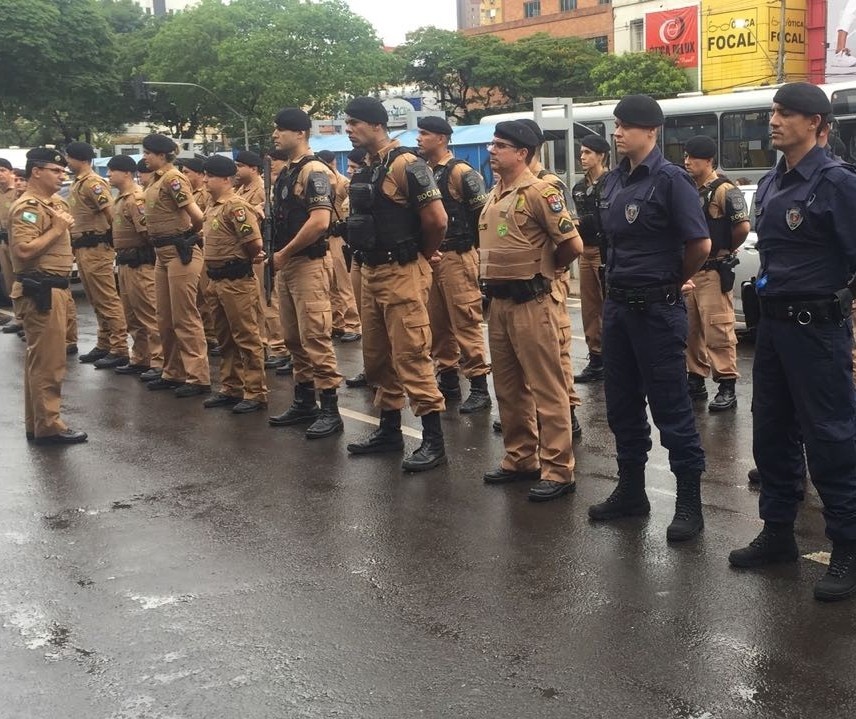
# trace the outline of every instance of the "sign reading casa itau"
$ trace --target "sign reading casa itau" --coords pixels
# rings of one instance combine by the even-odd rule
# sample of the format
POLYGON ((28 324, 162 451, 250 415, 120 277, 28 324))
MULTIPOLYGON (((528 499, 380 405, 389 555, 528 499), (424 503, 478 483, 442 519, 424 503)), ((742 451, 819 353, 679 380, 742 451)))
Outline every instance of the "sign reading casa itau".
POLYGON ((726 92, 738 87, 775 83, 777 76, 779 53, 784 49, 784 70, 787 80, 805 80, 808 72, 808 58, 806 44, 806 0, 787 0, 784 29, 781 20, 781 5, 777 3, 766 5, 737 4, 730 0, 709 0, 702 5, 701 19, 702 89, 706 92, 726 92))

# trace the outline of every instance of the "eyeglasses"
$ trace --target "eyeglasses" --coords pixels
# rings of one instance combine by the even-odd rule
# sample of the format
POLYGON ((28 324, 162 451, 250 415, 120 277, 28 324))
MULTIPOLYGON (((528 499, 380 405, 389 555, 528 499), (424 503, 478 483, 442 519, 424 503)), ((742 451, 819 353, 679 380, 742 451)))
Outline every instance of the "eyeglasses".
POLYGON ((488 149, 495 149, 499 150, 511 148, 512 149, 519 149, 515 145, 508 143, 494 141, 487 144, 488 149))

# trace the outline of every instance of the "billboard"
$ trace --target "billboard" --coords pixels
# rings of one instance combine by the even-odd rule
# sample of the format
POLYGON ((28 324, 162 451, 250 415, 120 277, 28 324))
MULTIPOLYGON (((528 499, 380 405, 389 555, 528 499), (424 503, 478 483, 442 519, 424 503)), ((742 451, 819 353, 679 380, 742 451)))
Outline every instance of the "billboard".
POLYGON ((698 6, 693 6, 648 13, 645 16, 645 49, 662 53, 676 58, 677 65, 682 68, 697 68, 699 63, 698 44, 698 6))
POLYGON ((827 42, 826 67, 826 82, 848 81, 856 79, 856 15, 856 0, 827 0, 826 38, 827 42))

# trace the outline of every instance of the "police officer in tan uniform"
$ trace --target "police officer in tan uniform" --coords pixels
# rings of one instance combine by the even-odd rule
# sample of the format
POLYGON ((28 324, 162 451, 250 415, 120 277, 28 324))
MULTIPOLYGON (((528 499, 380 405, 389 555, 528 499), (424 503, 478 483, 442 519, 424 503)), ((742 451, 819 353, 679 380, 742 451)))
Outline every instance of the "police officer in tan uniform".
POLYGON ((491 405, 486 376, 490 373, 482 327, 482 300, 478 272, 478 217, 487 198, 487 192, 483 177, 467 163, 454 157, 448 146, 453 129, 445 119, 433 115, 417 120, 419 153, 432 169, 448 218, 446 237, 432 260, 433 279, 428 302, 432 336, 432 354, 439 377, 439 388, 447 400, 461 398, 461 392, 458 367, 471 384, 470 395, 458 410, 464 414, 487 410, 491 405))
MULTIPOLYGON (((0 272, 3 278, 5 294, 10 297, 14 280, 9 249, 8 231, 9 227, 9 211, 13 203, 17 198, 17 192, 15 186, 15 177, 12 165, 6 158, 0 158, 0 272)), ((20 319, 16 317, 11 321, 4 317, 0 321, 3 325, 3 333, 14 334, 24 329, 20 319)))
MULTIPOLYGON (((331 232, 329 239, 330 255, 332 262, 331 299, 333 310, 333 337, 344 343, 355 342, 361 338, 362 330, 356 300, 345 254, 345 242, 341 236, 331 232)), ((349 186, 349 179, 341 174, 336 166, 335 155, 329 151, 320 151, 317 156, 328 166, 331 173, 334 190, 334 226, 346 218, 346 204, 349 186)))
POLYGON ((127 365, 129 361, 126 322, 117 289, 114 271, 115 255, 111 238, 112 198, 108 185, 92 170, 91 163, 95 156, 92 146, 84 142, 71 142, 66 149, 69 167, 76 177, 69 191, 68 202, 76 223, 72 229, 72 244, 82 285, 95 313, 98 323, 98 337, 95 349, 78 357, 82 363, 93 363, 98 370, 127 365))
POLYGON ((705 379, 712 372, 713 380, 719 384, 719 391, 708 407, 711 412, 737 408, 735 385, 738 378, 733 294, 735 254, 750 232, 749 214, 742 192, 727 179, 718 177, 716 170, 717 142, 706 136, 695 136, 686 142, 684 165, 698 188, 710 233, 711 249, 709 258, 684 289, 688 318, 687 361, 689 394, 694 399, 707 399, 705 379))
POLYGON ((192 190, 186 177, 174 166, 176 146, 172 139, 160 134, 152 134, 143 139, 144 158, 153 175, 145 189, 147 228, 157 256, 155 268, 156 302, 159 328, 163 345, 164 365, 162 376, 147 383, 148 389, 154 391, 172 389, 177 398, 196 396, 210 392, 210 378, 204 330, 197 303, 199 278, 203 265, 203 255, 199 233, 203 223, 203 213, 192 198, 192 190))
POLYGON ((117 260, 119 289, 129 333, 132 339, 130 363, 114 370, 117 374, 130 375, 139 375, 154 368, 160 370, 163 365, 163 354, 155 305, 155 252, 149 242, 146 224, 144 190, 133 181, 137 163, 127 155, 116 155, 108 161, 108 177, 110 185, 118 189, 118 195, 113 205, 112 231, 117 260))
POLYGON ((513 121, 497 123, 489 150, 491 167, 499 179, 488 198, 480 218, 480 268, 486 296, 491 299, 488 330, 495 390, 498 399, 506 455, 499 468, 483 475, 485 483, 497 484, 523 480, 537 482, 529 491, 530 501, 548 501, 575 490, 570 412, 567 403, 567 380, 562 357, 570 330, 565 288, 553 278, 582 252, 582 243, 563 199, 550 184, 535 177, 528 168, 539 139, 525 124, 513 121))
POLYGON ((401 464, 404 470, 414 472, 428 470, 447 462, 440 417, 446 403, 438 387, 430 355, 431 335, 427 306, 432 271, 428 259, 434 256, 445 236, 447 217, 432 173, 423 160, 388 137, 388 114, 378 99, 358 96, 346 105, 346 131, 353 145, 367 150, 370 164, 353 175, 349 192, 348 243, 362 254, 361 318, 363 323, 363 352, 367 382, 376 384, 375 405, 381 409, 380 428, 363 441, 349 444, 347 450, 355 455, 402 450, 401 411, 408 396, 414 413, 423 420, 422 445, 401 464))
POLYGON ((207 291, 209 303, 212 307, 218 342, 221 349, 220 389, 203 403, 206 408, 231 407, 233 413, 244 414, 260 410, 267 404, 267 390, 264 367, 264 350, 259 328, 261 305, 252 264, 263 262, 264 257, 258 220, 254 208, 235 194, 232 181, 237 171, 235 163, 227 157, 215 155, 205 160, 204 171, 211 202, 205 213, 204 235, 205 270, 210 280, 207 291))
POLYGON ((56 193, 61 188, 65 173, 66 160, 56 151, 46 148, 28 150, 26 170, 28 188, 12 206, 10 212, 10 251, 16 280, 12 289, 12 297, 23 323, 27 344, 27 352, 24 369, 25 426, 27 439, 39 444, 72 444, 87 441, 86 433, 70 429, 60 417, 61 389, 66 370, 66 339, 69 280, 73 259, 69 229, 75 224, 66 204, 56 193))
POLYGON ((146 163, 144 159, 141 158, 137 164, 138 184, 144 189, 147 187, 154 173, 151 170, 146 163))
POLYGON ((298 108, 284 108, 276 115, 273 139, 276 149, 285 150, 290 156, 289 167, 280 173, 274 191, 274 266, 280 297, 280 307, 285 338, 293 357, 295 389, 293 403, 285 412, 269 419, 271 426, 287 426, 311 423, 306 432, 307 439, 323 438, 343 431, 343 423, 338 409, 337 390, 342 381, 332 344, 332 310, 330 300, 331 263, 326 248, 333 207, 333 195, 328 168, 309 149, 310 117, 298 108), (316 390, 320 390, 320 411, 316 400, 316 390))

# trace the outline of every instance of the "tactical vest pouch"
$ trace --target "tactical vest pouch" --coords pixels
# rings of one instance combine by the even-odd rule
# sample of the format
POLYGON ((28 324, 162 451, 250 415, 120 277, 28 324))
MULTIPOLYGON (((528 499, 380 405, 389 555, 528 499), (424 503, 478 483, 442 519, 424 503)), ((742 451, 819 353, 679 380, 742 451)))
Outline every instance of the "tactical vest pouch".
POLYGON ((373 216, 369 214, 352 214, 347 219, 347 233, 348 243, 353 249, 368 252, 375 250, 377 245, 375 221, 373 216))
POLYGON ((36 273, 31 275, 18 275, 17 278, 21 283, 23 296, 33 299, 36 305, 36 308, 39 313, 48 313, 52 308, 52 288, 65 289, 69 288, 69 282, 67 278, 58 277, 36 273))

